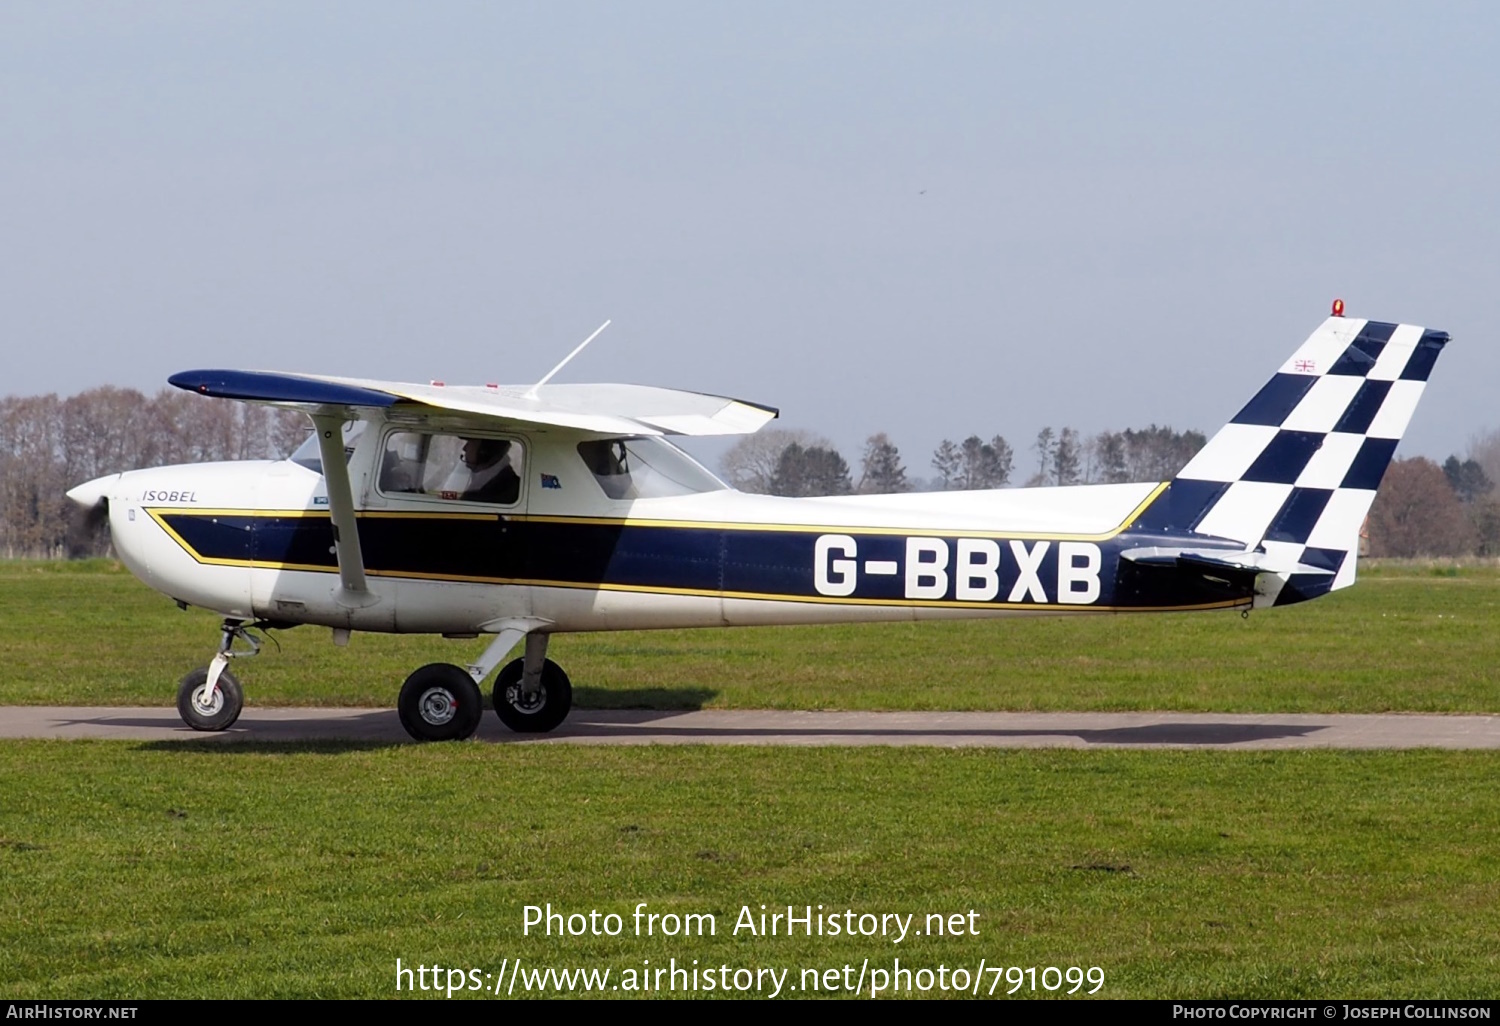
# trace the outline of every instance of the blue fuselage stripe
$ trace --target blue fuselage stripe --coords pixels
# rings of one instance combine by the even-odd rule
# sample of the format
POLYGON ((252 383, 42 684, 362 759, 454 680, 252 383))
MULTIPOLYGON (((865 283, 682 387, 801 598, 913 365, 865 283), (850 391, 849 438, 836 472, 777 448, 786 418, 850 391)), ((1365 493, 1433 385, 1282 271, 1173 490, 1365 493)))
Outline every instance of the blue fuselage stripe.
MULTIPOLYGON (((381 516, 358 520, 365 568, 374 575, 497 582, 522 581, 571 587, 608 587, 778 599, 916 604, 973 600, 974 605, 1068 605, 1143 609, 1250 600, 1253 577, 1226 582, 1217 575, 1177 567, 1139 566, 1118 556, 1127 547, 1170 544, 1174 538, 1130 531, 1104 541, 1072 544, 1067 565, 1060 565, 1061 541, 979 539, 960 545, 960 536, 864 534, 853 528, 831 549, 817 545, 827 531, 507 518, 449 519, 381 516), (1090 597, 1070 604, 1059 592, 1090 597), (829 587, 853 580, 852 592, 829 587), (909 545, 926 546, 919 557, 909 545)), ((331 524, 321 517, 262 514, 203 514, 163 512, 159 517, 200 561, 336 571, 331 524)), ((1202 537, 1174 539, 1202 547, 1202 537)))

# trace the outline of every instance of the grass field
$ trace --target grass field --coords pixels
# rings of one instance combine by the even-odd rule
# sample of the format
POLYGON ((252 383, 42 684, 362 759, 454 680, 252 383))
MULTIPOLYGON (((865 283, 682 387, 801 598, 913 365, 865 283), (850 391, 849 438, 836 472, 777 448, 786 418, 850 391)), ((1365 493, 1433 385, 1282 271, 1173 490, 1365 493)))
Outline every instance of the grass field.
MULTIPOLYGON (((530 968, 644 969, 645 960, 792 971, 868 965, 1102 967, 1105 997, 1494 997, 1500 973, 1500 754, 1481 752, 1175 752, 329 744, 0 742, 0 993, 7 997, 396 996, 395 962, 496 971, 518 956, 530 968), (731 932, 741 905, 909 914, 978 912, 978 937, 758 938, 731 932), (547 903, 571 911, 714 913, 713 937, 522 937, 522 907, 547 903)), ((1239 616, 1209 615, 598 635, 560 638, 553 645, 587 705, 906 709, 1156 709, 1238 711, 1495 711, 1500 633, 1500 570, 1389 565, 1364 571, 1358 587, 1300 608, 1239 616)), ((171 704, 176 676, 207 659, 216 635, 213 616, 180 612, 111 564, 0 564, 0 703, 171 704)), ((306 627, 243 668, 250 704, 391 704, 402 676, 424 661, 469 658, 479 643, 361 636, 346 650, 306 627)))
POLYGON ((641 967, 644 961, 789 968, 903 964, 912 967, 1014 965, 1102 967, 1106 997, 1321 996, 1494 996, 1500 972, 1500 798, 1492 784, 1500 761, 1487 753, 1243 753, 531 747, 464 745, 370 747, 26 742, 0 745, 0 930, 6 996, 395 996, 395 961, 497 970, 506 957, 539 966, 641 967), (978 911, 978 937, 755 938, 730 932, 742 904, 918 914, 978 911), (659 913, 715 912, 718 935, 692 939, 522 937, 524 904, 628 914, 642 900, 659 913))
MULTIPOLYGON (((1256 612, 1247 621, 1231 613, 1046 618, 997 621, 620 633, 558 637, 550 653, 572 676, 579 706, 831 709, 1134 710, 1265 712, 1496 711, 1500 701, 1500 567, 1380 566, 1364 568, 1355 587, 1298 607, 1256 612)), ((180 675, 207 662, 217 641, 217 618, 199 609, 183 613, 113 563, 0 565, 0 704, 172 704, 180 675)), ((335 648, 324 629, 307 627, 276 634, 282 648, 236 667, 251 705, 393 705, 401 682, 412 669, 431 661, 468 662, 483 642, 358 634, 348 648, 335 648)))

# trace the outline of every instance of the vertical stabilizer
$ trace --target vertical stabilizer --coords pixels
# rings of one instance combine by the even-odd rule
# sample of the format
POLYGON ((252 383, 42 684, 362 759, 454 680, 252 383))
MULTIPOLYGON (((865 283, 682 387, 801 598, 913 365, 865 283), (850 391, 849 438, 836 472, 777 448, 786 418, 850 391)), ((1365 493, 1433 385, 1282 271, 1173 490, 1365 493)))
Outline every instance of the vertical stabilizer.
POLYGON ((1410 325, 1329 317, 1242 410, 1205 445, 1138 521, 1136 527, 1232 538, 1289 564, 1321 568, 1322 574, 1284 574, 1267 597, 1278 605, 1309 598, 1354 583, 1359 532, 1381 479, 1406 428, 1448 334, 1410 325))

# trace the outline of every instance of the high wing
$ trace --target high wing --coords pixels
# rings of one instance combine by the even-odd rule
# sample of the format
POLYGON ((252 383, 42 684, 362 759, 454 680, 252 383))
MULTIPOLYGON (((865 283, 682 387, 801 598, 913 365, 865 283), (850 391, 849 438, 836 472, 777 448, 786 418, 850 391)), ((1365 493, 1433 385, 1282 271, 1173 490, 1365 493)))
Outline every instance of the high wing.
POLYGON ((779 415, 776 409, 736 399, 688 391, 629 384, 561 384, 529 388, 521 386, 445 386, 275 372, 211 369, 180 372, 168 379, 171 385, 203 395, 300 408, 310 413, 335 407, 406 408, 450 411, 490 418, 504 424, 540 424, 608 434, 711 436, 753 433, 779 415))

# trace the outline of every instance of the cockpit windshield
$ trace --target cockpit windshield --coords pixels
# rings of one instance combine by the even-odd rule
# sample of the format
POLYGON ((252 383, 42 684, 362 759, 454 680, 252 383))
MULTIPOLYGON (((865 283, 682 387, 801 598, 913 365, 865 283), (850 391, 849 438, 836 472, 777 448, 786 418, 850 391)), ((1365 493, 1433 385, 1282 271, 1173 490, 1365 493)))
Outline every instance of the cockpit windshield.
MULTIPOLYGON (((310 434, 289 457, 290 461, 320 474, 322 470, 321 454, 317 436, 315 432, 310 434)), ((343 440, 346 463, 352 458, 358 440, 366 428, 367 422, 362 420, 348 421, 343 424, 343 440)))
POLYGON ((660 438, 647 436, 581 442, 576 448, 605 494, 612 499, 636 499, 686 495, 727 489, 726 485, 681 450, 660 438))

